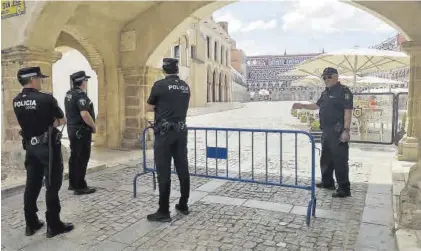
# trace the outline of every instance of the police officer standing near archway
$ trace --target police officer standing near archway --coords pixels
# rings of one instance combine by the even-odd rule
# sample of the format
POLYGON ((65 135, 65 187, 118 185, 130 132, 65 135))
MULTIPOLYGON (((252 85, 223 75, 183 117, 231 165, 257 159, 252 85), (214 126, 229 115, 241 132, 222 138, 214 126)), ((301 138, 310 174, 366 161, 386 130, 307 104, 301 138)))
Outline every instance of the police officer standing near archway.
POLYGON ((41 88, 42 79, 48 77, 42 74, 39 67, 31 67, 20 69, 17 74, 18 80, 23 87, 22 92, 17 95, 13 100, 13 105, 15 114, 21 129, 22 142, 24 150, 26 150, 25 165, 27 176, 24 197, 24 207, 26 226, 26 236, 31 236, 45 224, 39 220, 37 214, 37 201, 42 185, 43 179, 45 176, 46 196, 46 205, 47 237, 49 238, 59 234, 71 231, 74 226, 70 223, 63 223, 60 219, 60 215, 61 208, 58 194, 62 184, 63 176, 63 162, 61 150, 61 132, 55 128, 65 124, 63 111, 59 107, 57 101, 51 94, 40 92, 41 88))
POLYGON ((72 87, 66 94, 65 101, 65 107, 67 122, 68 135, 70 142, 70 146, 71 152, 69 160, 69 190, 74 190, 74 194, 77 195, 89 194, 94 193, 97 189, 90 187, 88 187, 85 179, 87 168, 91 153, 92 133, 96 132, 94 105, 87 95, 87 83, 90 76, 86 75, 85 71, 78 71, 70 76, 72 87))
POLYGON ((176 170, 180 183, 180 190, 181 196, 178 204, 175 206, 176 210, 185 215, 189 214, 188 201, 190 190, 190 178, 188 169, 187 148, 187 134, 186 117, 191 93, 188 85, 177 75, 179 71, 178 66, 178 60, 171 58, 163 58, 163 70, 166 78, 158 81, 153 86, 148 101, 148 111, 155 111, 155 133, 154 156, 156 165, 159 187, 159 208, 157 212, 146 217, 150 221, 154 221, 167 222, 171 221, 169 206, 171 183, 171 160, 173 157, 176 170))
POLYGON ((320 162, 322 177, 322 181, 316 185, 317 187, 335 190, 335 185, 333 177, 335 171, 336 181, 338 185, 336 192, 331 195, 334 197, 346 197, 351 196, 349 177, 349 164, 348 166, 349 152, 350 128, 353 109, 353 94, 349 89, 338 81, 338 71, 333 68, 329 67, 323 70, 322 77, 326 84, 326 88, 319 99, 316 104, 305 104, 295 103, 292 109, 298 109, 319 110, 320 127, 322 130, 322 152, 320 162))

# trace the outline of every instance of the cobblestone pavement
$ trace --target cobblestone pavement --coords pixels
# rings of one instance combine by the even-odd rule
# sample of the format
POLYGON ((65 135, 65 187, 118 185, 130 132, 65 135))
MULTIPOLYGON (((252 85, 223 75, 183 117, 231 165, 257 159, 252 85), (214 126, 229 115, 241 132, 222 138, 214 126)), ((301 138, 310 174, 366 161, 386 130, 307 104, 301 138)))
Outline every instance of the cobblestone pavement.
MULTIPOLYGON (((173 210, 171 223, 160 224, 147 222, 144 216, 156 210, 158 195, 152 188, 152 174, 146 174, 138 178, 137 198, 132 197, 132 180, 141 167, 131 164, 118 166, 90 174, 88 178, 88 184, 99 187, 98 193, 78 197, 67 191, 67 180, 63 185, 61 193, 63 220, 75 223, 76 227, 73 232, 47 240, 43 229, 33 237, 24 237, 24 222, 22 206, 22 193, 2 200, 2 250, 202 250, 395 250, 393 234, 393 214, 391 202, 391 183, 390 164, 395 151, 391 146, 351 145, 350 178, 352 182, 352 197, 344 199, 332 199, 331 191, 317 190, 317 217, 312 219, 310 228, 305 225, 305 215, 310 195, 308 191, 283 187, 192 177, 191 212, 189 216, 180 216, 173 210)), ((220 131, 217 144, 215 136, 196 133, 196 156, 194 152, 194 135, 190 134, 189 155, 191 172, 265 181, 276 183, 308 185, 310 181, 311 157, 309 142, 304 136, 282 136, 282 159, 280 159, 281 145, 279 134, 268 135, 267 148, 264 134, 255 134, 253 141, 249 135, 239 137, 235 132, 228 136, 220 131), (203 158, 204 145, 226 147, 228 142, 228 173, 225 160, 212 160, 203 158), (295 155, 295 143, 300 148, 295 155), (295 162, 299 168, 295 174, 295 162)), ((293 129, 298 122, 289 115, 290 102, 253 102, 240 109, 190 117, 188 122, 190 126, 287 129, 293 129)), ((177 176, 173 176, 171 200, 173 207, 179 197, 177 176)), ((40 218, 45 211, 43 190, 39 200, 40 218)), ((148 151, 147 159, 148 167, 152 167, 152 153, 148 151)), ((316 151, 316 173, 319 177, 318 155, 316 151)))

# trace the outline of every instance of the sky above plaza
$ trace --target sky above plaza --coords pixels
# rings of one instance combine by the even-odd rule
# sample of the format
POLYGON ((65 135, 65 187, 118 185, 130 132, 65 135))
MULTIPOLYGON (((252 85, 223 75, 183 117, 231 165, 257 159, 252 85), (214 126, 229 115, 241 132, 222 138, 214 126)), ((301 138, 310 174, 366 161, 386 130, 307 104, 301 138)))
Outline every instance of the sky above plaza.
POLYGON ((231 4, 217 11, 213 15, 215 21, 227 21, 229 25, 229 32, 231 36, 237 43, 237 47, 243 50, 248 56, 259 55, 272 55, 283 54, 285 50, 290 54, 310 53, 335 50, 356 47, 368 47, 379 43, 392 36, 397 34, 396 30, 378 18, 364 11, 350 5, 333 0, 303 0, 301 1, 242 1, 231 4))

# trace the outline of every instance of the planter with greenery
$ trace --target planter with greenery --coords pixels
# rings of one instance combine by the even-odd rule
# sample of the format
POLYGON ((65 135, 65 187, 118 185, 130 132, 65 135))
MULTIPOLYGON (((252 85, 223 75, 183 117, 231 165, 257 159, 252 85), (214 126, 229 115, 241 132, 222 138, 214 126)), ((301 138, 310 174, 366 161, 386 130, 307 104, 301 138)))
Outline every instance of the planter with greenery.
POLYGON ((320 122, 318 120, 314 120, 311 125, 310 127, 310 131, 313 132, 319 132, 321 131, 320 126, 320 122))

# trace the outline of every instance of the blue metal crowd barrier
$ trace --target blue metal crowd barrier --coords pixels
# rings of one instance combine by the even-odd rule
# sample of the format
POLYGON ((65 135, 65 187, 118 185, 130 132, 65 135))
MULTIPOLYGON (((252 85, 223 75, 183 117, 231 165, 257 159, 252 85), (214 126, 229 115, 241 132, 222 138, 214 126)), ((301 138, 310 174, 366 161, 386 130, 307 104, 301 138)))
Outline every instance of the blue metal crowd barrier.
MULTIPOLYGON (((194 151, 189 153, 194 155, 194 160, 189 162, 190 175, 207 178, 260 184, 277 186, 300 189, 310 191, 311 197, 308 203, 306 223, 310 226, 310 220, 311 216, 315 216, 316 206, 315 181, 315 153, 316 147, 314 137, 309 133, 304 131, 292 130, 273 130, 257 129, 223 128, 199 127, 189 127, 188 130, 193 133, 194 141, 194 151), (297 138, 300 134, 308 137, 311 149, 310 165, 311 167, 310 184, 302 185, 298 185, 298 147, 297 138), (294 160, 289 161, 295 166, 295 182, 292 184, 287 184, 283 181, 287 178, 283 172, 283 135, 289 135, 294 136, 295 146, 293 150, 294 160), (279 146, 279 169, 275 170, 280 176, 273 180, 268 171, 273 171, 274 169, 269 170, 268 161, 268 134, 274 134, 279 136, 280 145, 279 146), (241 166, 242 152, 246 153, 247 151, 241 149, 241 133, 251 133, 251 147, 251 170, 248 172, 242 171, 241 166), (264 134, 265 145, 264 160, 261 164, 264 166, 260 175, 261 180, 259 180, 259 170, 255 168, 255 164, 256 160, 254 151, 255 145, 255 134, 264 134), (231 165, 229 160, 235 158, 232 155, 233 151, 229 151, 229 138, 228 133, 233 133, 238 135, 238 153, 234 153, 238 159, 238 163, 234 163, 235 167, 231 165), (204 141, 205 149, 203 149, 205 166, 201 167, 198 164, 198 153, 197 144, 198 142, 197 133, 201 131, 205 133, 205 137, 204 141), (208 140, 208 132, 215 132, 215 146, 210 148, 208 140), (225 147, 218 147, 218 133, 225 133, 225 142, 219 142, 219 144, 224 143, 225 147), (225 161, 226 175, 219 175, 219 172, 223 169, 222 165, 218 168, 218 161, 225 161), (215 159, 215 169, 211 170, 208 166, 208 159, 215 159), (228 175, 230 167, 235 169, 236 174, 233 176, 228 175), (202 173, 199 171, 202 168, 202 173)), ((155 162, 148 164, 147 155, 147 136, 149 130, 153 130, 152 126, 144 128, 141 140, 143 151, 143 163, 142 170, 133 178, 133 196, 136 197, 137 189, 137 178, 148 173, 152 173, 153 177, 153 186, 156 190, 156 182, 155 175, 156 171, 155 162)))

